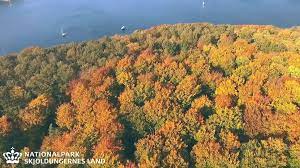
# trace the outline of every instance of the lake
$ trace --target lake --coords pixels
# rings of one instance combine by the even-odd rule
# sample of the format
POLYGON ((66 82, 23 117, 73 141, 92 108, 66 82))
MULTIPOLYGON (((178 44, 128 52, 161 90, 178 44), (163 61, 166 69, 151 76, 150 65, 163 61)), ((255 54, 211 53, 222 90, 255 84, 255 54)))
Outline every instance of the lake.
POLYGON ((129 33, 137 29, 144 29, 155 25, 164 24, 199 22, 204 22, 234 24, 270 24, 282 27, 288 27, 300 25, 300 0, 206 0, 203 7, 203 0, 122 0, 39 0, 15 0, 10 3, 0 1, 0 56, 12 52, 17 52, 26 47, 33 46, 49 47, 50 46, 73 41, 80 41, 93 39, 97 39, 106 35, 129 33), (127 28, 127 31, 123 33, 120 29, 124 24, 127 28), (61 37, 61 30, 68 33, 65 38, 61 37))

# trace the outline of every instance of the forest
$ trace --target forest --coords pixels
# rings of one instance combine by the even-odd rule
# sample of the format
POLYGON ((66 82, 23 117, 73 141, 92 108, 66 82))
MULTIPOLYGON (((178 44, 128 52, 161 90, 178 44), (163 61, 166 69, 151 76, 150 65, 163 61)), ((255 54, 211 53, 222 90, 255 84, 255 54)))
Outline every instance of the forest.
MULTIPOLYGON (((214 25, 206 23, 189 24, 161 25, 145 30, 138 30, 129 35, 118 35, 85 42, 60 45, 49 48, 31 47, 18 53, 0 57, 0 153, 9 151, 12 146, 20 151, 78 151, 86 158, 104 158, 107 162, 101 167, 140 168, 201 168, 300 167, 300 27, 284 28, 270 26, 244 25, 214 25)), ((8 167, 0 156, 0 167, 8 167)), ((65 165, 56 165, 53 167, 65 167, 65 165)), ((21 163, 17 167, 27 167, 21 163)))

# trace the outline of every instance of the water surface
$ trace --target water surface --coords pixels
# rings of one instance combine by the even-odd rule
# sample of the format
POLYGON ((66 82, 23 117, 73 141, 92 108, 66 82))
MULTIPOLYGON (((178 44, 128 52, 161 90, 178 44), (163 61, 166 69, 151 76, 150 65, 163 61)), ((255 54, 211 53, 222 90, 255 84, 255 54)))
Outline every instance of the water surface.
POLYGON ((0 56, 7 53, 19 51, 24 48, 34 45, 36 46, 47 47, 58 44, 74 41, 80 41, 99 38, 106 35, 121 34, 120 28, 124 25, 128 28, 127 34, 137 29, 144 29, 155 25, 164 24, 199 22, 204 22, 234 24, 270 24, 282 27, 288 27, 300 25, 300 0, 206 0, 203 8, 203 0, 98 0, 15 0, 10 4, 0 1, 0 56), (69 34, 66 38, 62 38, 60 34, 61 28, 69 34))

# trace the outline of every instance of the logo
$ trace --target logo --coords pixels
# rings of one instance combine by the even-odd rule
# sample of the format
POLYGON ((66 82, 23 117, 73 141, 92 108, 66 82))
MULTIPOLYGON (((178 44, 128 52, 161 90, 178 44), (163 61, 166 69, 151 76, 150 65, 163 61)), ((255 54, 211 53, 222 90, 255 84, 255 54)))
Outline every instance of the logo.
POLYGON ((19 163, 19 160, 22 155, 21 153, 17 152, 16 153, 13 147, 12 147, 10 152, 3 153, 3 157, 5 158, 6 162, 7 163, 11 164, 15 164, 19 163))
MULTIPOLYGON (((10 152, 3 153, 3 157, 5 158, 7 164, 16 164, 20 163, 20 158, 23 157, 22 162, 26 165, 33 165, 33 166, 38 165, 42 165, 63 164, 73 164, 71 165, 78 164, 82 165, 89 164, 87 165, 94 164, 101 165, 105 164, 105 159, 98 158, 86 159, 81 157, 80 153, 75 151, 67 152, 58 152, 46 151, 32 152, 28 152, 24 151, 24 153, 17 152, 13 147, 12 147, 10 152)), ((2 158, 0 158, 0 161, 2 161, 2 158)))

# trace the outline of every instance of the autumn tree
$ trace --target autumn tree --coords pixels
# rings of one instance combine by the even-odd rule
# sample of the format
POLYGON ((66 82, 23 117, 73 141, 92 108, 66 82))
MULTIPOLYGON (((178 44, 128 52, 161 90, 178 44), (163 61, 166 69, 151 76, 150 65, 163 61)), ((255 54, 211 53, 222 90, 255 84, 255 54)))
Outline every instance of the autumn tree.
POLYGON ((241 166, 244 167, 283 167, 287 166, 287 156, 285 155, 287 148, 282 139, 278 139, 270 138, 269 139, 260 141, 254 140, 252 140, 247 143, 242 145, 241 148, 242 153, 241 154, 242 159, 241 160, 241 166))
POLYGON ((138 141, 136 154, 138 159, 139 167, 187 167, 188 165, 186 144, 183 142, 183 138, 181 134, 182 125, 179 123, 168 121, 156 132, 152 135, 150 135, 138 141))
POLYGON ((51 104, 52 100, 51 97, 44 95, 40 95, 35 99, 30 102, 27 107, 20 112, 19 117, 25 130, 34 126, 42 125, 45 124, 45 121, 49 115, 49 108, 51 104))
POLYGON ((11 130, 12 132, 12 126, 13 128, 12 122, 7 116, 3 116, 1 117, 0 118, 0 136, 4 136, 10 133, 11 130))
POLYGON ((91 156, 95 158, 99 158, 106 159, 109 166, 118 165, 120 161, 122 148, 120 136, 122 135, 123 127, 118 121, 117 116, 117 111, 113 106, 110 101, 112 101, 110 97, 113 97, 114 93, 110 88, 115 87, 114 83, 116 79, 112 77, 111 69, 108 67, 104 67, 99 69, 90 71, 82 75, 81 79, 73 82, 70 88, 71 102, 62 105, 58 108, 57 115, 57 123, 60 131, 57 134, 51 135, 44 139, 43 148, 49 150, 59 151, 64 149, 68 151, 72 149, 77 149, 82 152, 83 156, 91 156), (53 146, 54 142, 61 143, 62 147, 53 146))
POLYGON ((68 44, 47 48, 32 47, 0 58, 0 152, 7 151, 8 146, 13 146, 23 151, 79 151, 84 158, 105 158, 107 163, 102 167, 255 167, 299 167, 300 115, 300 29, 295 27, 283 29, 272 26, 244 25, 240 26, 202 24, 181 24, 156 26, 147 30, 139 30, 129 35, 118 35, 85 42, 68 44))
POLYGON ((240 142, 238 140, 237 136, 232 133, 228 131, 224 130, 219 134, 220 139, 216 135, 217 133, 214 127, 210 125, 204 125, 199 131, 196 135, 197 144, 195 144, 191 153, 193 160, 195 163, 196 167, 238 167, 239 163, 238 159, 239 153, 240 142))

